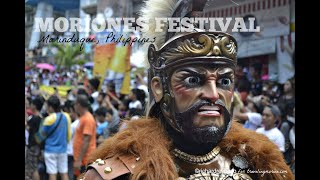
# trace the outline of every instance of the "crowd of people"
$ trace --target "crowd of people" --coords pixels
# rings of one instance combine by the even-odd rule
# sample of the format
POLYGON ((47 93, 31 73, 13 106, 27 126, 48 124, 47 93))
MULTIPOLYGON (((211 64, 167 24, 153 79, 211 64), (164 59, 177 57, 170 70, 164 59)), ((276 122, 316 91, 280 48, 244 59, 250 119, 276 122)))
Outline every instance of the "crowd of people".
POLYGON ((36 68, 36 63, 31 63, 31 64, 27 66, 27 68, 25 72, 25 81, 26 93, 31 94, 33 90, 38 90, 40 85, 49 86, 59 86, 63 85, 68 86, 76 86, 85 84, 85 86, 88 82, 88 80, 92 78, 92 70, 89 68, 82 67, 78 65, 74 65, 73 67, 69 69, 65 68, 61 68, 58 70, 51 71, 47 69, 44 69, 36 68))
MULTIPOLYGON (((120 129, 125 128, 125 123, 120 123, 120 119, 134 120, 138 117, 143 115, 147 102, 147 96, 143 88, 135 88, 127 95, 117 95, 114 84, 111 81, 105 89, 98 90, 101 83, 98 78, 87 79, 84 69, 67 70, 63 70, 59 72, 53 72, 32 68, 26 72, 26 82, 25 84, 26 92, 26 161, 25 166, 26 170, 25 179, 56 179, 58 173, 61 179, 76 179, 77 176, 84 171, 88 156, 107 138, 118 132, 120 129), (66 97, 61 97, 58 92, 51 94, 42 91, 39 87, 42 85, 70 85, 71 83, 73 88, 69 90, 66 97)), ((146 83, 139 74, 136 83, 137 87, 144 87, 146 83)))
POLYGON ((236 111, 234 113, 234 118, 240 122, 243 123, 244 127, 265 135, 278 146, 280 150, 284 155, 286 162, 292 168, 293 174, 295 170, 295 81, 294 77, 288 80, 282 85, 277 83, 276 81, 268 80, 263 81, 260 76, 257 66, 253 64, 252 69, 253 70, 246 74, 239 67, 236 73, 236 85, 235 89, 237 94, 238 100, 236 111))
MULTIPOLYGON (((58 72, 53 72, 32 68, 26 72, 26 120, 26 161, 25 166, 26 170, 25 179, 56 179, 57 175, 62 179, 75 179, 85 171, 85 166, 88 162, 89 155, 106 139, 126 128, 126 122, 134 120, 146 115, 148 99, 146 78, 140 75, 136 76, 136 85, 128 95, 117 94, 113 82, 109 83, 106 88, 99 90, 101 83, 97 78, 92 78, 83 68, 77 68, 70 70, 63 69, 58 72), (73 85, 65 98, 61 98, 58 93, 48 95, 39 89, 40 85, 73 85)), ((246 74, 239 65, 236 72, 234 119, 242 123, 244 127, 265 135, 278 146, 288 164, 294 172, 295 126, 295 104, 294 79, 290 79, 283 85, 279 84, 274 81, 263 81, 253 66, 253 70, 246 74)))

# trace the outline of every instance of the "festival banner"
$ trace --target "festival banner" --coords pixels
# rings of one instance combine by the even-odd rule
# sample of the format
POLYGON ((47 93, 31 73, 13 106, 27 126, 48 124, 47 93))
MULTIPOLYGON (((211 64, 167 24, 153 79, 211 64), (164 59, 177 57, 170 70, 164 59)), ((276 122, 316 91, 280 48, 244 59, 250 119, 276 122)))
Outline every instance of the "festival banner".
POLYGON ((129 94, 131 89, 130 90, 130 85, 131 75, 130 77, 131 71, 130 72, 131 68, 131 62, 130 64, 131 51, 132 47, 131 46, 127 46, 127 55, 126 55, 124 64, 125 70, 124 75, 124 79, 122 83, 121 92, 120 90, 121 94, 129 94))
POLYGON ((54 93, 54 87, 56 87, 60 96, 61 97, 66 98, 67 96, 67 91, 73 88, 73 86, 49 86, 41 85, 40 87, 40 91, 41 91, 48 94, 49 95, 55 94, 54 93))
MULTIPOLYGON (((113 58, 115 52, 116 46, 116 44, 114 43, 108 43, 110 44, 105 44, 97 46, 96 45, 94 56, 94 63, 93 72, 93 76, 96 77, 100 78, 100 82, 102 82, 104 81, 104 76, 112 58, 113 58)), ((99 90, 102 84, 102 83, 100 83, 100 85, 99 90)))
POLYGON ((113 82, 115 85, 116 91, 119 95, 119 93, 124 94, 128 94, 130 90, 130 86, 128 91, 124 89, 128 89, 128 87, 124 86, 124 83, 129 85, 130 79, 130 52, 131 46, 129 45, 123 46, 120 42, 116 47, 115 53, 112 59, 109 64, 108 68, 107 69, 107 73, 103 83, 105 87, 108 83, 113 82), (129 71, 129 75, 127 75, 126 71, 129 71), (128 78, 129 76, 129 79, 125 79, 128 78))
MULTIPOLYGON (((105 74, 102 85, 105 89, 111 81, 115 86, 115 90, 118 95, 121 94, 129 94, 130 90, 130 63, 131 49, 130 42, 123 43, 123 41, 131 36, 131 35, 132 34, 123 32, 123 27, 121 27, 121 31, 118 32, 116 31, 111 32, 114 34, 115 39, 119 39, 121 41, 116 41, 116 43, 113 55, 109 62, 109 63, 105 72, 105 74)), ((104 33, 104 37, 108 39, 106 35, 104 33)))
POLYGON ((126 61, 129 47, 127 46, 118 45, 116 48, 115 53, 111 61, 110 62, 109 69, 117 73, 124 73, 126 68, 126 61))

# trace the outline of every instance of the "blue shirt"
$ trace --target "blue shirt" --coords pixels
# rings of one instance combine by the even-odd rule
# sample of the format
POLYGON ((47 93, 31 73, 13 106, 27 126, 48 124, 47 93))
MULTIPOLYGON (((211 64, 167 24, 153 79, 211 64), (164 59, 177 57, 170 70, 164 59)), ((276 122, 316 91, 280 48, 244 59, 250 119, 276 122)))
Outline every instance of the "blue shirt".
POLYGON ((96 131, 98 135, 102 135, 104 131, 104 129, 108 126, 108 122, 106 121, 104 122, 98 126, 96 131))
POLYGON ((70 117, 67 113, 63 113, 59 112, 60 113, 55 113, 51 114, 47 117, 45 119, 42 126, 41 130, 41 134, 45 137, 51 133, 52 133, 49 137, 45 140, 45 147, 44 151, 46 152, 53 153, 66 153, 67 149, 67 145, 69 141, 71 138, 71 134, 70 127, 71 121, 70 117), (56 129, 54 128, 58 125, 59 119, 61 121, 56 129), (61 120, 60 117, 61 115, 62 115, 61 120), (52 132, 54 130, 53 134, 52 132))

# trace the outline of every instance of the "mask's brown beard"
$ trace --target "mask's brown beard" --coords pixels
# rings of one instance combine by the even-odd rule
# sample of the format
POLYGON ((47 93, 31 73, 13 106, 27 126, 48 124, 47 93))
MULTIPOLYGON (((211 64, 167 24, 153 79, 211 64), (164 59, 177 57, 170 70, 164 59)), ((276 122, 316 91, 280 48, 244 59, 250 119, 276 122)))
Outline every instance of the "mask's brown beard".
POLYGON ((214 105, 218 105, 223 109, 220 111, 222 114, 224 119, 223 125, 220 127, 213 126, 199 127, 195 127, 193 124, 193 120, 195 116, 198 112, 201 107, 207 105, 211 105, 212 103, 208 100, 202 100, 196 103, 187 110, 181 113, 175 113, 176 122, 183 133, 182 134, 186 140, 191 141, 190 143, 205 144, 209 143, 215 145, 219 143, 220 141, 224 136, 228 129, 229 123, 231 123, 231 114, 227 109, 224 103, 223 103, 220 99, 213 103, 214 105))

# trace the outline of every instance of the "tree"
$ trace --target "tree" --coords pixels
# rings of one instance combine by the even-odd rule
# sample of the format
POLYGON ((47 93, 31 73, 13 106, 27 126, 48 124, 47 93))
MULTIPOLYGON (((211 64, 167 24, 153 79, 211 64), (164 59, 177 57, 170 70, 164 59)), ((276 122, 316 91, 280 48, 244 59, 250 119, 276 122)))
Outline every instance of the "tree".
POLYGON ((55 55, 55 59, 57 66, 57 70, 58 70, 63 66, 69 69, 72 65, 77 64, 77 61, 80 61, 79 56, 83 54, 83 51, 80 50, 80 44, 74 44, 70 45, 69 43, 64 44, 60 44, 60 43, 55 42, 51 44, 51 46, 57 48, 58 51, 55 55))

